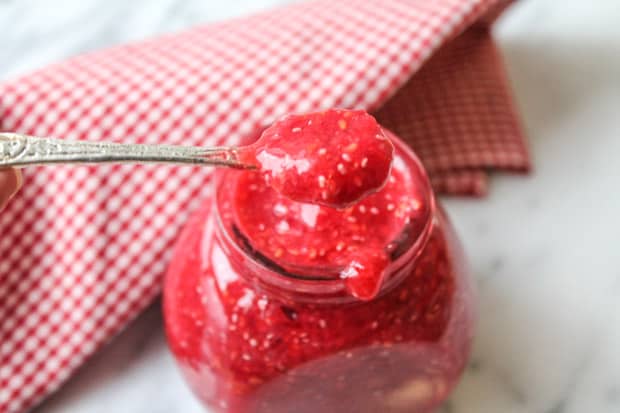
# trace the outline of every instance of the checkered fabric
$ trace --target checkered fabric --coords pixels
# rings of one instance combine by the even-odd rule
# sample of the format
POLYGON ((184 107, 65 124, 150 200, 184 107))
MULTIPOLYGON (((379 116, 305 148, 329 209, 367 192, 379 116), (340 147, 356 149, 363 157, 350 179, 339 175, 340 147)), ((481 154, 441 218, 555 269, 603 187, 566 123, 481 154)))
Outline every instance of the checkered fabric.
MULTIPOLYGON (((499 59, 484 22, 495 0, 325 0, 298 4, 260 14, 77 57, 0 84, 0 122, 2 130, 73 139, 108 139, 128 142, 209 145, 233 144, 246 135, 255 134, 282 114, 336 107, 361 108, 375 111, 381 121, 408 140, 426 164, 437 189, 457 193, 483 194, 486 168, 528 169, 528 160, 499 59)), ((158 293, 174 239, 189 213, 209 195, 210 168, 124 165, 119 166, 31 168, 24 171, 25 187, 0 216, 0 413, 26 411, 60 386, 83 362, 149 304, 158 293)))

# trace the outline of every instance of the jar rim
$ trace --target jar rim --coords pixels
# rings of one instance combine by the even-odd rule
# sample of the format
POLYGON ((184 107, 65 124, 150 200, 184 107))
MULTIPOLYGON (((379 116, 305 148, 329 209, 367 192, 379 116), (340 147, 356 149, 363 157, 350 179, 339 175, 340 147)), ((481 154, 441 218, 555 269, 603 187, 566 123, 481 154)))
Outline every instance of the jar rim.
MULTIPOLYGON (((219 204, 220 186, 225 185, 230 188, 225 174, 235 173, 240 171, 218 169, 215 173, 214 186, 213 208, 217 231, 216 235, 228 251, 244 258, 244 264, 256 272, 262 274, 260 282, 270 277, 269 283, 281 288, 292 289, 305 294, 318 294, 325 295, 342 293, 346 289, 344 280, 338 276, 344 267, 335 265, 315 266, 298 266, 287 264, 288 269, 257 252, 253 255, 247 249, 240 245, 238 241, 243 234, 234 232, 235 229, 224 224, 219 204)), ((393 259, 386 270, 388 276, 381 288, 380 295, 387 291, 397 278, 398 270, 417 257, 430 237, 436 209, 436 200, 427 174, 418 157, 405 142, 389 131, 385 130, 386 134, 391 140, 395 147, 395 154, 405 159, 410 167, 416 168, 411 175, 415 177, 415 185, 419 185, 420 192, 423 196, 422 202, 427 205, 423 228, 418 232, 417 237, 408 244, 402 253, 393 259)))

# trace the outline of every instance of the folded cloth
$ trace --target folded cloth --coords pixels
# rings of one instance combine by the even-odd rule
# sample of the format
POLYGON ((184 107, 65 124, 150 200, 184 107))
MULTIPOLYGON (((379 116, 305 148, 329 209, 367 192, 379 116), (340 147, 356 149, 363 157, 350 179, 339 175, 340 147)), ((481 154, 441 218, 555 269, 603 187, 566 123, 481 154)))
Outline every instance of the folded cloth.
MULTIPOLYGON (((527 169, 530 163, 509 94, 501 63, 488 31, 494 0, 319 0, 90 54, 84 55, 0 84, 0 121, 2 130, 73 139, 109 139, 129 142, 210 145, 232 144, 259 131, 283 114, 335 107, 362 108, 374 111, 380 121, 407 140, 422 158, 438 191, 475 194, 484 194, 487 168, 527 169)), ((173 241, 188 214, 209 195, 210 168, 119 165, 121 166, 32 168, 24 170, 25 188, 0 215, 0 412, 20 412, 30 408, 60 386, 86 359, 157 297, 173 241)))

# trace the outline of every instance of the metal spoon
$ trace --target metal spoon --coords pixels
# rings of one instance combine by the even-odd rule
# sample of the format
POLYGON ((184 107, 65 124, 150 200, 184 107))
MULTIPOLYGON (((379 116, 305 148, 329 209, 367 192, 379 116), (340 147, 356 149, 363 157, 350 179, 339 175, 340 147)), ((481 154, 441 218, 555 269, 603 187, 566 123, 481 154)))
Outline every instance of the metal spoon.
POLYGON ((238 155, 242 148, 228 147, 205 147, 155 144, 128 144, 96 141, 73 141, 43 137, 38 137, 14 133, 0 133, 0 167, 20 167, 32 165, 65 164, 122 163, 145 163, 190 164, 221 166, 242 169, 255 169, 255 165, 240 162, 238 155))

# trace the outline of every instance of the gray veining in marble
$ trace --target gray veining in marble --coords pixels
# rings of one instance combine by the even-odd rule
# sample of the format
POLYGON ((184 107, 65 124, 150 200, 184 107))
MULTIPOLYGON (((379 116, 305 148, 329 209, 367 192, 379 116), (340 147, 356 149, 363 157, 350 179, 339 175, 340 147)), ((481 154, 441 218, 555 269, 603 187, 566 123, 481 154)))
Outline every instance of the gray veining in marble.
MULTIPOLYGON (((445 413, 608 413, 620 411, 620 269, 618 263, 620 239, 620 119, 620 9, 615 0, 582 1, 522 0, 501 20, 497 33, 531 143, 536 167, 533 176, 495 176, 490 196, 485 200, 445 199, 445 203, 466 246, 479 285, 480 320, 473 360, 459 388, 444 409, 445 413)), ((0 25, 3 29, 0 51, 0 77, 7 77, 80 52, 224 18, 286 2, 282 0, 241 1, 119 0, 0 0, 0 25)), ((36 413, 170 412, 197 413, 203 411, 183 384, 166 349, 159 308, 156 304, 84 367, 60 392, 36 409, 36 413)))

